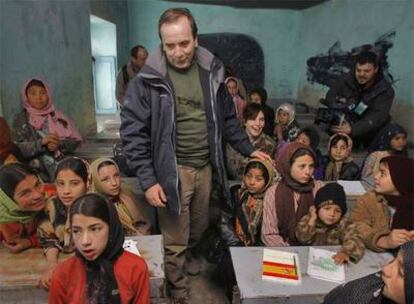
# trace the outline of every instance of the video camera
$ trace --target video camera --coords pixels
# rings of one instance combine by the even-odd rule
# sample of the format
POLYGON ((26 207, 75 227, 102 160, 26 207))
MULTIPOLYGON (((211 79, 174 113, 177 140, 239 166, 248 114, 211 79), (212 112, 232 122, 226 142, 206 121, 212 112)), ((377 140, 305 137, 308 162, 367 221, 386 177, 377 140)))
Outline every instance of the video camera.
POLYGON ((354 100, 349 100, 346 102, 336 99, 334 103, 328 105, 325 99, 320 99, 320 103, 328 107, 326 108, 318 108, 314 122, 317 126, 323 123, 327 125, 327 129, 329 129, 333 126, 337 126, 342 125, 344 121, 351 122, 358 102, 354 100))

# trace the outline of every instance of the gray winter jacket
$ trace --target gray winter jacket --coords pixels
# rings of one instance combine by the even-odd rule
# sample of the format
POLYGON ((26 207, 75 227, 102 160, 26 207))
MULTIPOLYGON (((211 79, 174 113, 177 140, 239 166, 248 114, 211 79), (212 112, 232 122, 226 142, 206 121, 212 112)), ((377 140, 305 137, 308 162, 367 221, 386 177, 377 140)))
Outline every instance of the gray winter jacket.
MULTIPOLYGON (((124 153, 128 160, 129 166, 135 173, 144 191, 157 183, 161 185, 167 197, 167 207, 173 214, 180 214, 179 185, 177 163, 175 150, 176 146, 176 126, 175 99, 173 87, 167 73, 166 58, 159 47, 149 57, 138 75, 130 81, 124 101, 124 106, 121 113, 121 124, 120 133, 123 144, 124 153)), ((224 161, 223 147, 226 142, 230 143, 237 151, 246 156, 250 155, 254 149, 236 117, 233 103, 223 84, 224 78, 224 68, 221 62, 203 47, 198 47, 195 54, 195 60, 199 66, 200 80, 205 101, 207 120, 208 139, 210 150, 210 161, 218 180, 224 187, 229 198, 224 161)))

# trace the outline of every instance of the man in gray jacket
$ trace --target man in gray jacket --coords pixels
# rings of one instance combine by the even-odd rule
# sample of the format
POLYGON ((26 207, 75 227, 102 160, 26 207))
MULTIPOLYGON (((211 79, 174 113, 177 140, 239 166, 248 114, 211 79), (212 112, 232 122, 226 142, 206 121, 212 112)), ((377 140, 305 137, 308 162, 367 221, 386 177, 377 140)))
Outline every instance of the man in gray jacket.
POLYGON ((196 24, 189 10, 180 8, 173 8, 164 12, 159 21, 159 33, 162 45, 150 55, 145 65, 129 85, 121 115, 122 122, 120 131, 125 153, 131 168, 136 174, 145 192, 146 199, 152 206, 157 207, 159 226, 164 238, 165 258, 165 270, 173 303, 188 303, 186 272, 199 272, 192 265, 191 251, 200 239, 208 224, 209 201, 213 174, 227 192, 228 190, 224 161, 223 146, 227 142, 243 155, 270 160, 267 155, 254 149, 236 117, 233 103, 224 86, 224 65, 204 48, 198 46, 196 24))

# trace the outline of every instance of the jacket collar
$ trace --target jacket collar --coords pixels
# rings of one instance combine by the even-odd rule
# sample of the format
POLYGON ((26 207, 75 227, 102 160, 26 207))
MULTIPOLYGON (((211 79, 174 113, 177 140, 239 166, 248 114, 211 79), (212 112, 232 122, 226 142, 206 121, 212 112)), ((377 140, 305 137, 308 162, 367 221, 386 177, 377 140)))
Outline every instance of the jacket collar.
MULTIPOLYGON (((140 72, 143 78, 166 78, 167 74, 167 63, 166 58, 161 46, 159 46, 155 51, 150 54, 144 66, 140 72)), ((213 67, 214 60, 215 58, 213 54, 203 47, 198 46, 196 50, 194 59, 200 67, 207 71, 211 71, 213 67)))

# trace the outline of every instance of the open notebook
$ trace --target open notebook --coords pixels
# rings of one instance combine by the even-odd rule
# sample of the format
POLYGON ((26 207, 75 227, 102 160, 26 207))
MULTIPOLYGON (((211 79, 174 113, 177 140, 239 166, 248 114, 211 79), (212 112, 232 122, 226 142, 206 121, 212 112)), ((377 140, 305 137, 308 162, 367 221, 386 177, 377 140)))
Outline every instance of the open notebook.
POLYGON ((360 181, 354 181, 338 180, 337 183, 341 185, 343 187, 346 194, 346 195, 353 196, 360 196, 366 193, 367 192, 360 181))
POLYGON ((308 267, 307 271, 309 276, 319 279, 339 283, 345 283, 345 270, 344 265, 336 265, 332 257, 336 252, 331 251, 323 249, 318 249, 310 246, 308 257, 308 267))

